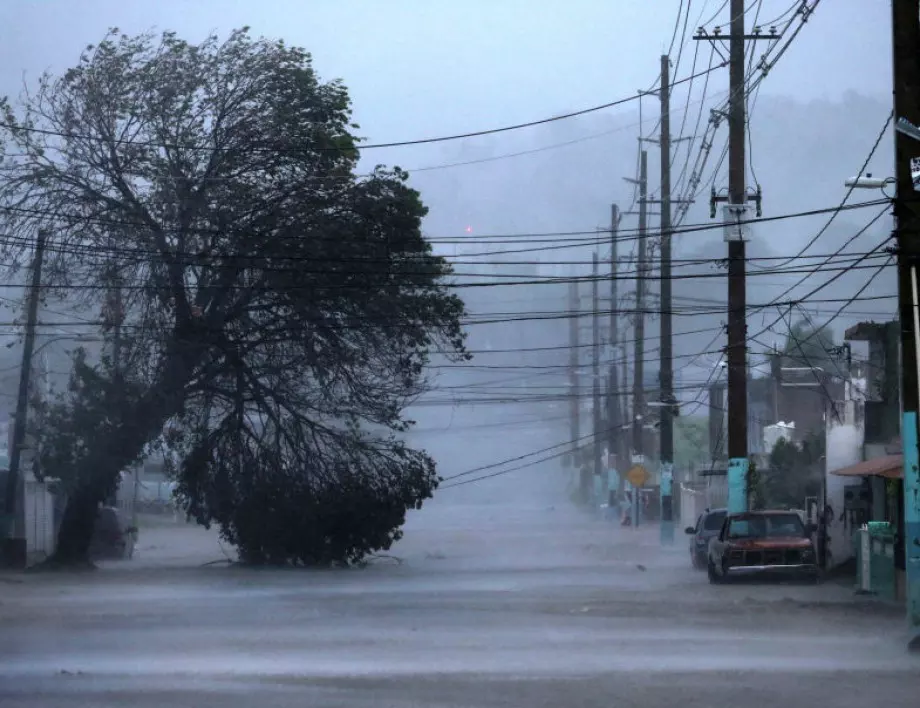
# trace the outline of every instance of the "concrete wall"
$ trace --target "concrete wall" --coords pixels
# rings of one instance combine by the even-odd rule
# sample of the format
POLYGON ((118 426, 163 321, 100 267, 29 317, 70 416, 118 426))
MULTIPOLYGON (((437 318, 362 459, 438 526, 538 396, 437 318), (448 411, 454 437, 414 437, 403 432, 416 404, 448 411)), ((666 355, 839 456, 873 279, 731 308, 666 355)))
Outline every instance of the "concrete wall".
POLYGON ((853 529, 845 523, 844 508, 844 487, 858 482, 859 478, 841 477, 829 473, 844 468, 862 461, 865 428, 863 416, 864 406, 862 401, 838 401, 836 407, 839 415, 839 419, 832 415, 828 416, 827 425, 825 491, 825 499, 828 527, 828 567, 834 567, 853 557, 852 537, 853 529))

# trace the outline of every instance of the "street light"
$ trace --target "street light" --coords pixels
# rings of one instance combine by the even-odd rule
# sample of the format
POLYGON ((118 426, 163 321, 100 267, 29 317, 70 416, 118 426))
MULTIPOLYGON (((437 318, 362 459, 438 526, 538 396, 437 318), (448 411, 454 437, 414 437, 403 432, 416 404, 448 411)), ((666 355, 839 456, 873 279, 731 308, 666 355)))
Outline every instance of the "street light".
POLYGON ((872 173, 868 173, 864 176, 859 176, 848 178, 845 182, 845 186, 854 189, 883 189, 888 185, 896 183, 896 178, 890 177, 881 179, 872 177, 872 173))

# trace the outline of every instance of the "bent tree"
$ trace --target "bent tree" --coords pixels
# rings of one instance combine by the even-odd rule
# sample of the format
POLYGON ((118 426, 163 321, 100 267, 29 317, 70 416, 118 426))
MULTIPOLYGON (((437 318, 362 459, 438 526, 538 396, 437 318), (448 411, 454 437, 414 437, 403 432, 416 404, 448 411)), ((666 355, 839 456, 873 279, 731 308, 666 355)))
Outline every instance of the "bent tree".
POLYGON ((0 194, 7 259, 21 259, 39 228, 49 228, 50 286, 86 307, 99 308, 116 278, 124 296, 119 362, 78 356, 68 392, 44 411, 40 454, 44 473, 63 479, 69 496, 53 563, 86 563, 95 509, 116 484, 120 472, 137 461, 154 442, 165 440, 178 462, 180 496, 189 512, 205 525, 215 522, 250 562, 319 563, 354 560, 396 539, 407 508, 421 504, 438 484, 433 460, 399 442, 405 405, 425 389, 424 364, 433 348, 463 358, 462 303, 448 288, 449 265, 434 253, 420 231, 425 208, 399 168, 356 175, 359 140, 353 133, 348 93, 340 82, 319 80, 305 51, 251 35, 243 28, 223 41, 213 36, 194 46, 172 34, 127 36, 114 29, 61 77, 46 75, 16 102, 4 102, 4 156, 0 194))

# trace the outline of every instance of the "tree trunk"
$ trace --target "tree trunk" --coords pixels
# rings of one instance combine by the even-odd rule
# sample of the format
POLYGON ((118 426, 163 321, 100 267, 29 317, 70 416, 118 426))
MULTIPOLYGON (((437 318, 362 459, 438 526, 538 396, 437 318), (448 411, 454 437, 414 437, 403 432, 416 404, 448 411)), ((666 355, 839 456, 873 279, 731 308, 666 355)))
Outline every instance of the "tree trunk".
POLYGON ((171 407, 168 412, 161 408, 147 405, 142 401, 124 416, 120 425, 92 442, 94 449, 81 463, 76 475, 78 481, 75 489, 68 498, 57 537, 56 549, 49 561, 49 565, 66 567, 92 564, 89 555, 98 507, 117 486, 120 472, 140 457, 146 444, 158 435, 173 412, 171 407))
POLYGON ((48 566, 68 568, 92 565, 89 553, 95 525, 97 507, 104 494, 94 494, 94 490, 88 487, 83 487, 68 498, 58 533, 55 551, 48 561, 48 566))
POLYGON ((189 347, 187 338, 177 336, 160 379, 152 384, 145 395, 129 406, 113 404, 119 410, 120 422, 116 427, 103 432, 91 442, 92 450, 82 460, 77 471, 77 487, 68 499, 57 538, 56 550, 47 563, 51 566, 68 567, 91 564, 89 555, 98 505, 115 486, 120 472, 139 458, 145 446, 160 434, 168 420, 180 411, 184 402, 186 384, 204 349, 189 347))

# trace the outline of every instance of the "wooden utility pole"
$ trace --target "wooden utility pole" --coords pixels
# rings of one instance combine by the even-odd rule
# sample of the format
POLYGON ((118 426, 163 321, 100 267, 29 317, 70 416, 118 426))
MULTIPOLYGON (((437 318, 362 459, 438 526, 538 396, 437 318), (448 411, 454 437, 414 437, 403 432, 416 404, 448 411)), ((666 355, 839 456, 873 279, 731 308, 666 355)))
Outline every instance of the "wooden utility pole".
POLYGON ((599 479, 603 471, 602 453, 603 449, 601 405, 600 370, 600 354, 601 342, 599 296, 599 280, 600 274, 598 256, 596 250, 593 255, 592 282, 592 399, 593 423, 592 427, 593 443, 593 470, 595 478, 595 488, 599 488, 599 479))
MULTIPOLYGON (((728 244, 728 329, 727 356, 729 489, 728 508, 731 512, 746 510, 748 502, 747 486, 748 454, 746 283, 745 243, 747 239, 748 195, 746 184, 746 152, 745 147, 746 125, 745 50, 747 40, 777 41, 774 35, 745 33, 745 0, 730 0, 729 62, 730 86, 728 109, 729 141, 728 195, 719 195, 713 187, 711 199, 711 217, 716 218, 716 203, 723 202, 724 237, 728 244)), ((710 34, 702 29, 694 38, 720 44, 723 38, 717 34, 710 34)), ((753 196, 759 217, 761 208, 761 194, 759 187, 753 196)))
POLYGON ((899 306, 901 329, 901 391, 903 412, 902 437, 904 456, 904 539, 908 621, 911 634, 909 648, 920 653, 920 456, 918 452, 918 411, 920 407, 920 302, 917 273, 920 266, 920 143, 920 17, 920 0, 892 0, 894 95, 894 115, 896 122, 895 147, 897 191, 894 203, 898 260, 899 306))
POLYGON ((660 397, 660 494, 661 514, 660 519, 661 541, 663 545, 671 545, 674 541, 672 510, 673 451, 673 416, 676 411, 673 390, 672 294, 671 249, 671 161, 669 56, 662 55, 659 93, 661 112, 660 129, 660 190, 660 322, 661 350, 659 380, 660 397))
POLYGON ((21 490, 21 457, 26 438, 31 369, 36 332, 36 326, 40 297, 41 275, 46 236, 46 231, 39 231, 33 260, 31 286, 28 297, 27 316, 16 410, 13 426, 12 447, 9 451, 9 468, 6 483, 4 506, 4 558, 6 565, 14 567, 25 567, 27 553, 21 490))
POLYGON ((120 278, 117 274, 114 284, 113 299, 116 319, 114 324, 113 339, 113 373, 120 386, 122 373, 122 328, 124 317, 124 310, 122 284, 120 278))
MULTIPOLYGON (((743 231, 739 230, 737 237, 730 240, 728 246, 728 403, 729 511, 742 511, 747 508, 748 432, 747 392, 746 259, 743 231)), ((745 0, 730 0, 730 85, 729 108, 729 200, 730 214, 743 220, 746 216, 745 151, 746 109, 744 80, 745 62, 745 0)))
MULTIPOLYGON (((651 200, 648 198, 647 151, 640 149, 639 179, 623 178, 638 187, 638 212, 626 212, 638 215, 638 229, 636 279, 636 310, 634 322, 634 357, 631 423, 631 459, 628 465, 624 463, 624 468, 629 469, 633 466, 633 461, 644 464, 645 389, 644 385, 645 305, 648 255, 647 230, 648 205, 651 200)), ((639 525, 638 489, 630 484, 631 502, 630 518, 634 527, 639 525)), ((646 139, 640 137, 640 146, 646 139)), ((624 385, 627 378, 624 373, 624 385)))
POLYGON ((571 454, 573 467, 576 471, 580 470, 580 462, 581 456, 579 452, 580 422, 580 406, 578 393, 579 385, 579 378, 578 371, 580 362, 579 351, 579 321, 578 317, 579 305, 579 295, 578 282, 574 279, 569 285, 569 337, 570 341, 569 356, 570 415, 571 454))
MULTIPOLYGON (((111 361, 112 377, 115 395, 118 399, 123 394, 122 361, 122 327, 124 319, 124 310, 122 284, 117 265, 114 261, 108 265, 107 274, 109 289, 104 318, 106 327, 111 330, 111 361)), ((118 506, 118 495, 121 488, 115 487, 105 504, 114 507, 118 506)))
POLYGON ((645 392, 644 387, 645 301, 647 270, 647 152, 643 149, 640 154, 640 168, 638 184, 639 201, 636 282, 636 303, 634 348, 633 400, 632 423, 632 453, 641 459, 644 452, 643 440, 644 436, 645 392))
MULTIPOLYGON (((611 301, 609 326, 610 358, 608 381, 607 414, 608 428, 607 444, 609 456, 614 456, 616 463, 615 467, 620 473, 625 472, 623 456, 623 437, 620 398, 621 394, 617 366, 617 357, 621 355, 619 347, 618 318, 619 301, 618 284, 618 228, 620 217, 618 205, 612 204, 611 209, 610 244, 611 248, 610 263, 610 297, 611 301)), ((609 459, 606 466, 610 466, 609 459)))

